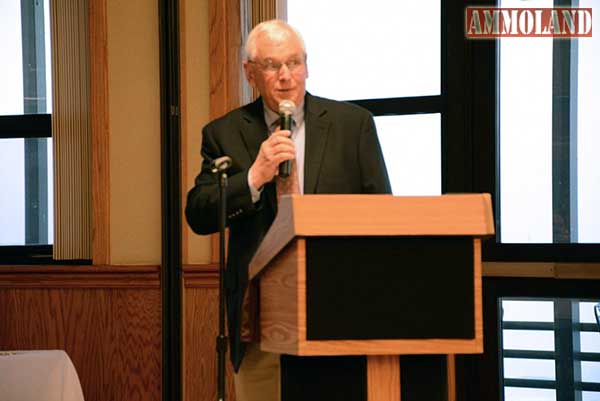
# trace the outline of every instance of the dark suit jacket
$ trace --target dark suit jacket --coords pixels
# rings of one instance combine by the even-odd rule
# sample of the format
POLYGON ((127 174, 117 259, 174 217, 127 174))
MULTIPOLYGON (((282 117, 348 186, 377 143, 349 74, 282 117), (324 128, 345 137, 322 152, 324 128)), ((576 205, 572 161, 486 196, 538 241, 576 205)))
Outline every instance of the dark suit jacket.
MULTIPOLYGON (((256 158, 261 144, 267 138, 268 132, 264 119, 262 99, 254 102, 231 112, 207 125, 203 130, 202 153, 203 158, 202 169, 188 195, 186 209, 187 221, 196 233, 207 234, 218 231, 218 188, 215 175, 210 172, 210 165, 213 159, 224 155, 231 156, 233 163, 228 172, 227 207, 229 238, 227 269, 225 280, 227 294, 229 333, 231 341, 231 357, 235 370, 239 369, 245 347, 240 338, 242 301, 248 284, 248 264, 273 221, 277 211, 275 184, 271 183, 265 185, 259 201, 253 205, 247 181, 248 170, 256 158)), ((372 116, 369 112, 355 105, 321 98, 307 94, 305 98, 305 145, 304 194, 392 193, 372 116)))

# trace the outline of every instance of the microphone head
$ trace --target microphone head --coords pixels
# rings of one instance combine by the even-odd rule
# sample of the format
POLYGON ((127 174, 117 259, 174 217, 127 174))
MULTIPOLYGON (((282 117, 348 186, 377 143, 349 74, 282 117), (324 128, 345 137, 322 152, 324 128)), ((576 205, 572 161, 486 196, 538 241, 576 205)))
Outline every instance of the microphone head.
POLYGON ((291 115, 295 109, 296 107, 295 103, 291 100, 285 99, 279 103, 279 113, 285 115, 291 115))

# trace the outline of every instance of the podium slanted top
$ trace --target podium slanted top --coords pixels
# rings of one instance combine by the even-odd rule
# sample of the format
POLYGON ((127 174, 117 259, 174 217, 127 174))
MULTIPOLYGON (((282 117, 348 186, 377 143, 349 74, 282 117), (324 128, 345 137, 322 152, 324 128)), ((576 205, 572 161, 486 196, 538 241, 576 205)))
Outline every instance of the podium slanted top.
POLYGON ((253 279, 295 237, 328 236, 465 236, 482 237, 494 234, 494 222, 490 194, 450 194, 438 196, 349 195, 285 195, 280 200, 277 216, 249 265, 249 278, 253 279))

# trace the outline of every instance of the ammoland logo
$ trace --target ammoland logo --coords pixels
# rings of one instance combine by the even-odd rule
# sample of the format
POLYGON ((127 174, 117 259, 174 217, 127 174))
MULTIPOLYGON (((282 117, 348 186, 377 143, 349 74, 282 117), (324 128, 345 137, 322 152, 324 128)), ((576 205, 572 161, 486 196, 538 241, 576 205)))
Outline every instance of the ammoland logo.
POLYGON ((592 37, 592 8, 500 8, 478 7, 466 7, 465 12, 465 36, 470 39, 483 38, 512 37, 556 37, 561 38, 592 37))

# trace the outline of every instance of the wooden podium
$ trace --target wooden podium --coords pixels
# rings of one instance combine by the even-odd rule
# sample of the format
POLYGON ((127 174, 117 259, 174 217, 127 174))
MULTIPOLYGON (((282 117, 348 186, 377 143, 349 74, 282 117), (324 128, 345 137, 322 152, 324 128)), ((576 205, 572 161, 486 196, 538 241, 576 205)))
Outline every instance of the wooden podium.
POLYGON ((295 195, 282 197, 276 219, 249 265, 249 276, 259 288, 259 332, 261 349, 271 352, 301 356, 366 355, 366 401, 400 400, 400 367, 398 355, 417 354, 466 354, 483 352, 481 277, 481 237, 494 234, 491 200, 489 194, 461 194, 429 197, 396 197, 389 195, 295 195))

